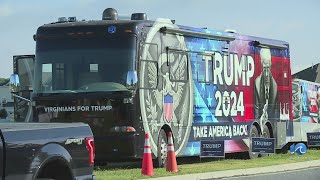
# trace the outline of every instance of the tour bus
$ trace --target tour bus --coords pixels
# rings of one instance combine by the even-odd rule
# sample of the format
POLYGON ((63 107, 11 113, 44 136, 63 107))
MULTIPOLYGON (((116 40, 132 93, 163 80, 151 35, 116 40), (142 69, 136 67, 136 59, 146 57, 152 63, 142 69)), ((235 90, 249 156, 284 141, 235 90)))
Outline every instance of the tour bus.
POLYGON ((172 132, 174 140, 174 148, 177 156, 199 156, 201 140, 224 140, 226 153, 245 152, 251 158, 258 157, 258 153, 251 152, 250 137, 259 137, 276 138, 276 149, 287 148, 287 144, 294 136, 293 125, 296 119, 292 112, 292 84, 288 42, 239 34, 234 31, 221 31, 177 25, 174 20, 159 18, 155 20, 148 20, 146 13, 132 13, 131 19, 119 20, 116 10, 109 8, 103 12, 102 20, 86 21, 78 21, 75 17, 61 18, 56 22, 40 26, 33 38, 36 42, 36 55, 14 56, 14 73, 20 74, 20 86, 25 94, 18 92, 25 98, 32 90, 32 96, 28 106, 15 106, 16 110, 21 112, 17 118, 40 122, 84 122, 90 125, 94 134, 96 149, 96 161, 139 159, 143 154, 145 133, 149 134, 152 153, 160 166, 165 163, 166 155, 167 133, 172 132))

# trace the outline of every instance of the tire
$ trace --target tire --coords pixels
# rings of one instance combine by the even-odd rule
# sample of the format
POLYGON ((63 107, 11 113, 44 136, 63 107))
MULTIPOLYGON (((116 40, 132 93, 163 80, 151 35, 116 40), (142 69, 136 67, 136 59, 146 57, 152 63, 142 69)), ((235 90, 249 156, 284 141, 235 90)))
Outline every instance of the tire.
POLYGON ((38 180, 69 180, 73 179, 73 177, 71 169, 63 162, 59 160, 55 160, 48 163, 43 167, 39 170, 39 173, 36 178, 38 180))
POLYGON ((157 154, 157 160, 155 166, 156 167, 166 167, 167 151, 167 144, 168 142, 166 133, 162 128, 161 130, 158 137, 157 148, 158 153, 157 154))
MULTIPOLYGON (((269 128, 267 127, 269 126, 264 125, 263 128, 263 132, 262 137, 266 138, 270 138, 271 137, 269 128)), ((269 156, 269 154, 261 154, 261 157, 269 156)))
POLYGON ((271 137, 270 132, 268 126, 264 125, 263 128, 263 132, 262 137, 266 138, 270 138, 271 137))
MULTIPOLYGON (((252 143, 251 141, 251 137, 260 137, 259 132, 256 126, 254 125, 253 124, 250 134, 250 144, 252 143)), ((259 153, 252 152, 251 146, 248 152, 247 157, 249 159, 254 159, 259 157, 259 153)))

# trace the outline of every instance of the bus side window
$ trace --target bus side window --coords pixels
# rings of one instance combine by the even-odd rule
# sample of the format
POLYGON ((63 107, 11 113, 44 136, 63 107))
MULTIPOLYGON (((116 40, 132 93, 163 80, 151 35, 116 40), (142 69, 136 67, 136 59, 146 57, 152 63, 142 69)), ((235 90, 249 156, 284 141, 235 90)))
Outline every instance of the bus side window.
POLYGON ((188 74, 188 58, 189 60, 188 53, 183 51, 168 50, 167 53, 168 57, 167 61, 169 65, 169 72, 170 76, 169 77, 170 81, 182 82, 186 82, 189 79, 188 74))
POLYGON ((159 74, 158 59, 159 55, 158 50, 158 44, 154 43, 140 43, 141 48, 140 49, 140 53, 141 53, 139 57, 140 71, 144 71, 140 73, 139 88, 144 89, 157 89, 158 87, 158 83, 159 79, 158 78, 159 74))

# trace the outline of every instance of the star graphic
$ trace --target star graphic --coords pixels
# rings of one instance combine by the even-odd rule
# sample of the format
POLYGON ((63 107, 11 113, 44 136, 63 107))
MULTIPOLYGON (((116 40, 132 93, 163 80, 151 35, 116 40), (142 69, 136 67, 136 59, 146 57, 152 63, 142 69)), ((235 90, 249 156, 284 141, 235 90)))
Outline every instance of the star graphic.
POLYGON ((206 123, 206 114, 202 113, 204 114, 201 114, 203 124, 205 121, 206 123))
POLYGON ((195 149, 193 146, 193 142, 192 145, 190 149, 190 155, 194 155, 196 150, 195 149))
POLYGON ((208 100, 208 107, 212 107, 212 99, 210 95, 210 93, 208 93, 207 102, 208 100))
POLYGON ((199 96, 197 93, 195 96, 195 106, 198 107, 200 102, 198 101, 200 101, 199 96))
POLYGON ((206 49, 203 44, 201 44, 200 51, 204 51, 206 49))
POLYGON ((205 83, 201 83, 202 89, 203 90, 205 91, 205 86, 206 84, 205 83))

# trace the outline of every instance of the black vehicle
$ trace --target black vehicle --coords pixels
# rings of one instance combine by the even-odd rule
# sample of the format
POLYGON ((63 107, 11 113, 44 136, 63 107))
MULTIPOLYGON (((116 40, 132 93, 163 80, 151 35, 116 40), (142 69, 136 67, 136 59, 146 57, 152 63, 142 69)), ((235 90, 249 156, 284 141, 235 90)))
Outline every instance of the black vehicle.
POLYGON ((38 179, 54 179, 61 180, 82 179, 84 180, 95 179, 95 175, 92 175, 94 162, 94 142, 92 133, 88 125, 81 123, 52 123, 48 124, 44 123, 4 123, 0 123, 0 179, 5 180, 17 179, 21 180, 38 179))

